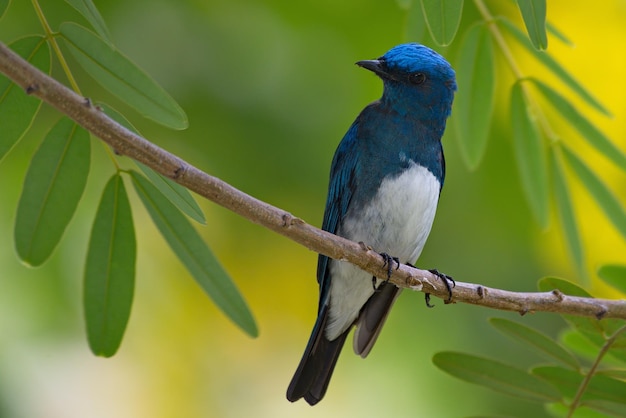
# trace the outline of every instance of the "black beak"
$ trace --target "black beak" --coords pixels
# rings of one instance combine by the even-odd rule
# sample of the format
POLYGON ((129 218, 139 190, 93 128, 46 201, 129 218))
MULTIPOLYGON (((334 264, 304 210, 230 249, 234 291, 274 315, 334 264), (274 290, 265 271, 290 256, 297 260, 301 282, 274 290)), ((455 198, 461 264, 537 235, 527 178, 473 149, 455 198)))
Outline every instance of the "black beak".
POLYGON ((371 71, 378 75, 382 77, 389 76, 383 67, 383 61, 379 60, 363 60, 356 62, 356 65, 371 71))

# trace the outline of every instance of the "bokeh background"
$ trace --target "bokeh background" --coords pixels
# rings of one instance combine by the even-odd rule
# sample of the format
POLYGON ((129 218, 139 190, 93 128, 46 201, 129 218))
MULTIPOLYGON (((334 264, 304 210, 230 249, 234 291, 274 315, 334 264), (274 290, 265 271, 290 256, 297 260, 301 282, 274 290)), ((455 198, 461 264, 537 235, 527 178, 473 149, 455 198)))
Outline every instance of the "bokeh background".
MULTIPOLYGON (((492 329, 485 319, 495 315, 516 319, 520 316, 459 304, 426 309, 422 294, 407 292, 399 299, 374 350, 365 361, 352 354, 348 343, 324 401, 315 407, 286 401, 284 394, 309 336, 317 308, 316 254, 201 199, 209 225, 197 227, 241 289, 258 321, 260 337, 248 338, 219 312, 173 256, 134 194, 132 198, 139 248, 135 300, 124 343, 112 359, 94 358, 87 346, 81 309, 82 273, 91 221, 104 184, 114 169, 100 142, 93 139, 93 167, 82 203, 53 257, 42 268, 30 269, 20 264, 12 247, 13 221, 24 173, 42 135, 60 115, 45 105, 31 131, 0 165, 0 416, 25 418, 314 417, 455 417, 491 413, 542 416, 539 407, 456 380, 431 365, 432 354, 444 350, 467 351, 525 367, 538 359, 492 329)), ((130 112, 78 70, 75 74, 84 93, 117 106, 152 141, 249 194, 287 210, 313 224, 321 224, 330 162, 336 145, 359 111, 382 92, 378 79, 353 65, 357 60, 375 58, 397 43, 419 40, 408 23, 410 2, 339 1, 152 0, 96 1, 120 49, 161 83, 189 114, 190 129, 170 132, 130 112)), ((576 272, 567 252, 555 214, 547 231, 538 229, 522 196, 507 130, 510 71, 499 59, 498 101, 486 158, 476 171, 469 171, 462 163, 452 128, 444 136, 448 175, 431 237, 418 264, 426 269, 435 267, 461 280, 514 290, 535 291, 537 279, 550 274, 577 281, 600 296, 616 296, 595 281, 594 269, 603 262, 625 262, 626 246, 577 183, 572 183, 580 227, 585 243, 587 272, 576 272)), ((610 120, 579 103, 580 108, 626 152, 626 53, 626 1, 598 1, 548 1, 548 18, 576 44, 572 48, 550 38, 549 51, 614 113, 610 120)), ((42 32, 29 1, 14 1, 0 25, 0 39, 6 43, 26 34, 42 32)), ((602 159, 589 152, 584 158, 622 198, 626 197, 626 178, 602 159)), ((51 0, 41 4, 54 29, 63 20, 82 19, 61 0, 51 0)), ((520 320, 556 336, 564 323, 555 315, 533 314, 520 320)), ((514 46, 516 57, 527 74, 555 79, 514 46)), ((487 1, 493 13, 506 15, 521 25, 515 2, 487 1)), ((461 31, 477 17, 473 2, 467 1, 461 31)), ((559 119, 553 119, 554 128, 568 130, 559 119)), ((56 65, 54 76, 66 81, 56 65)))

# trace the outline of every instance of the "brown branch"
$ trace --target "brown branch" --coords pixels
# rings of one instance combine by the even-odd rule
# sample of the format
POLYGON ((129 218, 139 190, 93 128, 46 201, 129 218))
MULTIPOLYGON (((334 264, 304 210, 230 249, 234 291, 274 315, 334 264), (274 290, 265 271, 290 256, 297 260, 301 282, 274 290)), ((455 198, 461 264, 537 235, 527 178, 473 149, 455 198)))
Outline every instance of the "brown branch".
MULTIPOLYGON (((144 164, 204 197, 252 221, 287 237, 311 250, 333 258, 349 262, 378 277, 385 277, 386 273, 381 256, 361 243, 355 243, 316 228, 280 209, 258 200, 207 174, 123 127, 109 118, 86 98, 79 95, 37 69, 0 42, 0 71, 30 94, 36 96, 68 116, 91 133, 111 146, 118 153, 129 157, 144 164)), ((567 296, 557 290, 541 293, 521 293, 489 288, 474 284, 457 282, 453 292, 452 302, 461 302, 521 313, 544 311, 599 318, 626 318, 626 300, 605 300, 567 296)), ((402 265, 395 269, 390 280, 399 287, 426 292, 445 300, 449 296, 444 283, 431 272, 402 265)))

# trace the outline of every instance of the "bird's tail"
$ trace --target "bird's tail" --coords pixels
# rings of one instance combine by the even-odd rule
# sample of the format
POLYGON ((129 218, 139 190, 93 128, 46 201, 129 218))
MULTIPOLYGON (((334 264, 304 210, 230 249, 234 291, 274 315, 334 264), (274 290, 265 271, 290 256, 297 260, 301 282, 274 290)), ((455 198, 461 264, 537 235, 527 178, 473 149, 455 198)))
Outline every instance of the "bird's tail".
POLYGON ((287 390, 287 399, 293 403, 303 397, 310 405, 314 405, 322 399, 326 391, 335 366, 346 338, 351 328, 351 326, 337 338, 331 341, 326 338, 324 330, 326 326, 328 314, 328 307, 326 304, 319 313, 315 326, 306 348, 304 354, 287 390))

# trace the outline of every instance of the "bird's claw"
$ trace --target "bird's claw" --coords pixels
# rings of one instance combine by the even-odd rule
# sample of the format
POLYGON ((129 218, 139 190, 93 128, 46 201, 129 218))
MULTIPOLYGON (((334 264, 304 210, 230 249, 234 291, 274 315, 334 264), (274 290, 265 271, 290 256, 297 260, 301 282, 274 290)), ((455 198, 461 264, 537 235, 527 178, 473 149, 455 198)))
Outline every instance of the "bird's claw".
MULTIPOLYGON (((427 270, 442 280, 448 292, 448 298, 443 302, 447 304, 452 301, 452 289, 456 285, 454 280, 451 276, 441 273, 436 269, 427 270)), ((425 296, 425 300, 427 307, 431 308, 435 305, 430 305, 430 294, 426 292, 425 296)))
POLYGON ((393 262, 397 263, 396 264, 396 270, 399 269, 400 263, 399 258, 391 256, 386 253, 380 253, 380 255, 384 261, 383 268, 387 266, 387 277, 385 281, 381 282, 381 284, 377 286, 377 280, 375 276, 372 277, 372 284, 375 291, 380 291, 382 285, 386 284, 390 279, 392 275, 393 271, 393 262))
POLYGON ((380 254, 384 261, 383 268, 386 266, 387 268, 387 277, 386 282, 388 282, 392 275, 393 269, 393 262, 397 263, 396 264, 396 270, 399 269, 400 264, 399 259, 398 257, 393 257, 386 253, 382 253, 380 254))

